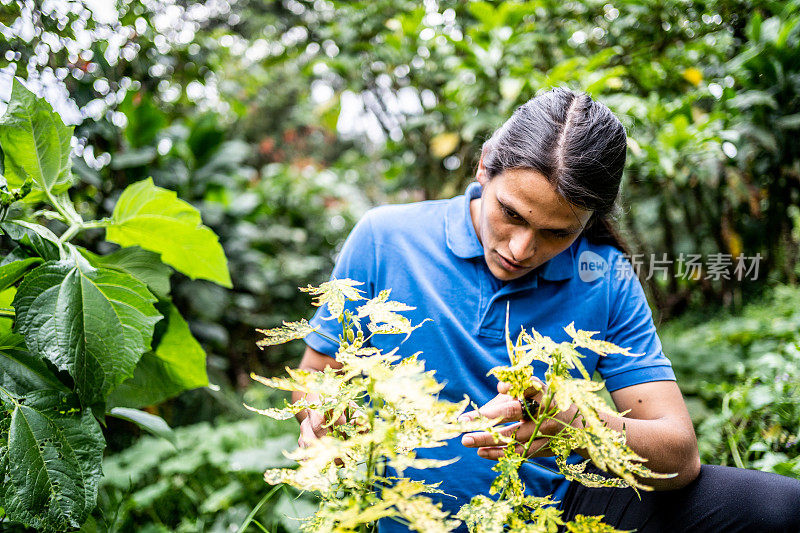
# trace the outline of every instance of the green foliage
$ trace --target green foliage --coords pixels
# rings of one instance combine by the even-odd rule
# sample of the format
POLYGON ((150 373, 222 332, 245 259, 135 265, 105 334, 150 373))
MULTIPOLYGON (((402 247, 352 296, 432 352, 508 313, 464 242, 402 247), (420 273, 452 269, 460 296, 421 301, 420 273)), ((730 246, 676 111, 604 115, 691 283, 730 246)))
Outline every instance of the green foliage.
POLYGON ((766 354, 741 369, 735 382, 708 383, 704 386, 702 394, 714 408, 714 413, 706 418, 698 427, 700 450, 702 458, 713 458, 715 463, 746 468, 755 468, 793 477, 800 479, 800 385, 800 344, 786 345, 783 350, 766 354))
POLYGON ((161 335, 157 346, 154 350, 144 353, 136 367, 132 378, 124 382, 112 392, 108 399, 109 405, 138 408, 159 403, 178 394, 184 390, 207 386, 208 380, 205 369, 205 352, 192 335, 187 324, 174 305, 170 304, 164 312, 166 324, 162 321, 161 326, 166 328, 161 335))
POLYGON ((149 234, 170 233, 169 242, 152 237, 144 244, 166 254, 168 262, 189 276, 207 277, 230 285, 225 260, 213 232, 201 224, 198 211, 148 181, 134 184, 122 193, 114 218, 87 222, 79 215, 65 190, 72 181, 69 154, 71 131, 51 109, 15 79, 11 102, 0 122, 0 146, 5 158, 5 183, 0 225, 6 238, 15 246, 0 264, 0 280, 5 317, 0 322, 0 401, 0 477, 4 480, 0 498, 5 520, 47 531, 65 531, 80 527, 95 506, 105 440, 98 421, 105 413, 134 422, 146 430, 167 437, 170 429, 162 418, 132 408, 163 400, 188 388, 207 385, 205 355, 168 296, 170 271, 157 254, 132 246, 104 256, 77 247, 69 241, 82 230, 106 227, 110 238, 131 245, 149 234), (43 210, 30 215, 15 205, 21 198, 28 202, 45 201, 55 212, 43 210), (208 246, 200 261, 189 265, 181 258, 185 250, 208 246), (42 215, 67 225, 60 236, 38 221, 42 215), (19 195, 8 189, 23 180, 41 195, 19 195), (163 249, 167 244, 183 250, 175 255, 163 249), (148 220, 148 207, 157 221, 159 213, 164 223, 148 220), (163 324, 154 340, 157 322, 163 324))
POLYGON ((738 316, 719 317, 694 326, 697 320, 693 315, 669 325, 662 333, 665 352, 669 353, 689 403, 696 424, 702 462, 760 469, 800 478, 800 411, 800 377, 798 373, 798 344, 800 340, 800 291, 795 287, 778 286, 762 301, 751 302, 738 316))
POLYGON ((53 112, 51 106, 44 100, 38 98, 25 87, 22 82, 15 78, 8 108, 0 121, 0 144, 3 148, 4 162, 4 174, 8 189, 18 189, 28 181, 32 181, 36 190, 50 196, 66 191, 72 180, 71 175, 70 144, 73 128, 65 126, 59 115, 53 112))
POLYGON ((66 370, 74 377, 76 390, 84 405, 91 406, 103 400, 111 390, 133 374, 133 370, 142 354, 149 349, 155 323, 162 318, 153 305, 155 299, 141 282, 131 276, 108 269, 86 270, 84 265, 62 261, 46 263, 30 272, 20 285, 13 303, 16 311, 15 328, 24 336, 30 352, 50 361, 60 370, 66 370))
MULTIPOLYGON (((530 441, 517 442, 513 436, 502 438, 506 442, 505 455, 494 468, 499 474, 488 493, 499 496, 497 502, 481 494, 462 507, 455 520, 423 494, 442 493, 437 485, 430 485, 404 477, 406 468, 422 469, 442 467, 456 461, 418 458, 415 450, 442 446, 448 440, 468 431, 489 431, 498 436, 497 419, 461 417, 470 402, 466 397, 460 404, 437 399, 443 386, 415 355, 403 357, 396 354, 397 349, 385 354, 366 343, 375 335, 412 332, 417 326, 399 313, 414 308, 388 299, 388 289, 357 307, 357 314, 345 309, 345 303, 364 300, 354 281, 345 278, 302 290, 316 296, 314 306, 326 305, 343 326, 336 358, 342 368, 313 371, 287 369, 289 378, 253 378, 271 388, 306 393, 304 398, 281 409, 248 408, 280 421, 308 408, 325 414, 331 432, 285 455, 300 464, 297 468, 267 469, 264 480, 273 485, 284 484, 319 493, 321 500, 317 513, 302 524, 304 532, 360 531, 381 518, 392 518, 419 532, 452 532, 462 519, 472 532, 526 530, 526 523, 535 522, 541 531, 553 531, 564 524, 549 498, 526 496, 518 472, 543 422, 556 419, 557 413, 574 408, 582 420, 550 435, 550 446, 557 456, 557 463, 566 477, 591 485, 629 486, 649 490, 640 479, 673 477, 652 472, 641 464, 645 461, 626 446, 624 436, 608 428, 599 413, 621 417, 593 393, 603 386, 586 379, 573 379, 569 370, 582 367, 577 346, 602 354, 629 352, 606 341, 591 339, 595 332, 576 331, 571 323, 565 329, 574 341, 559 343, 534 332, 521 332, 515 344, 511 342, 506 325, 506 341, 512 366, 494 368, 490 373, 512 383, 512 395, 521 399, 528 388, 541 389, 528 370, 535 359, 548 365, 542 411, 532 416, 535 427, 530 441), (583 468, 566 467, 566 457, 575 449, 585 449, 596 466, 619 477, 599 482, 596 476, 583 475, 583 468), (388 477, 375 468, 382 464, 397 472, 397 477, 388 477), (333 425, 344 415, 345 423, 333 425)), ((268 344, 300 338, 317 332, 304 321, 264 332, 268 344)), ((582 517, 570 526, 577 531, 590 530, 596 521, 582 517)))
POLYGON ((82 411, 67 404, 65 396, 49 391, 38 391, 27 396, 23 402, 0 390, 5 415, 10 416, 10 425, 1 432, 3 439, 2 451, 4 466, 2 474, 5 479, 1 493, 3 506, 7 516, 42 531, 64 530, 79 527, 95 506, 98 483, 101 475, 101 463, 104 440, 98 422, 89 410, 82 411))
MULTIPOLYGON (((85 527, 84 531, 222 532, 236 530, 264 493, 263 471, 268 468, 288 466, 290 462, 280 453, 296 444, 296 438, 285 434, 285 427, 264 417, 252 417, 242 420, 181 427, 173 430, 175 446, 162 439, 145 437, 126 450, 107 457, 103 462, 104 477, 101 482, 98 510, 93 514, 92 528, 85 527)), ((299 529, 299 518, 311 514, 315 507, 311 495, 299 495, 287 486, 272 495, 253 517, 269 531, 292 533, 299 529)), ((274 402, 253 389, 244 396, 253 402, 274 402)), ((253 523, 246 531, 257 531, 253 523)))

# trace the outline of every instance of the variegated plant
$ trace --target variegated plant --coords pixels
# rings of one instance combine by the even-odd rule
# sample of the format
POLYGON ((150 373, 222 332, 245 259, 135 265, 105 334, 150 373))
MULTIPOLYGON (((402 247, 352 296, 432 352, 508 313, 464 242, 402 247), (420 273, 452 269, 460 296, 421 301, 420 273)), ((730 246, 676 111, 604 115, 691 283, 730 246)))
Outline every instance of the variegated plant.
MULTIPOLYGON (((296 469, 270 469, 264 475, 270 484, 286 483, 300 489, 316 491, 322 499, 317 513, 303 523, 304 531, 365 531, 380 518, 392 518, 419 532, 450 532, 463 520, 472 532, 510 531, 551 532, 563 524, 570 531, 615 531, 595 517, 581 517, 565 525, 551 499, 527 496, 517 471, 526 458, 528 442, 520 455, 517 443, 510 438, 504 456, 494 468, 499 474, 486 495, 477 496, 452 518, 425 494, 442 493, 439 487, 403 477, 405 468, 437 468, 455 461, 417 458, 414 450, 441 446, 448 440, 470 431, 497 431, 497 421, 485 418, 459 419, 471 400, 454 403, 437 399, 443 387, 415 354, 401 357, 397 349, 385 354, 368 344, 373 335, 405 333, 408 337, 418 326, 399 313, 414 309, 402 303, 389 300, 390 290, 384 290, 375 298, 365 301, 356 281, 343 279, 301 289, 315 296, 314 306, 327 306, 331 319, 339 319, 343 333, 334 341, 340 345, 335 357, 342 367, 318 372, 287 369, 288 377, 252 377, 267 386, 288 391, 300 391, 317 400, 304 399, 281 408, 249 409, 277 419, 288 419, 305 408, 325 412, 331 433, 286 455, 300 464, 296 469), (363 302, 352 311, 346 308, 346 302, 363 302), (396 475, 387 476, 385 466, 392 467, 396 475), (344 414, 345 424, 334 425, 344 414)), ((608 342, 592 339, 593 332, 576 331, 571 323, 565 330, 574 340, 560 344, 535 332, 520 334, 515 344, 506 336, 511 366, 494 368, 490 373, 511 385, 509 394, 518 398, 539 382, 533 378, 531 363, 536 359, 548 365, 543 407, 534 422, 537 427, 574 403, 584 422, 581 428, 564 425, 564 430, 549 439, 563 475, 588 485, 626 485, 646 489, 638 477, 657 477, 642 465, 643 460, 624 444, 624 436, 606 427, 599 415, 620 416, 594 393, 603 386, 590 380, 576 348, 582 347, 603 354, 628 352, 608 342), (594 464, 620 477, 608 479, 584 472, 585 465, 568 464, 565 457, 574 449, 585 448, 594 464), (569 370, 578 369, 584 379, 572 379, 569 370)), ((269 330, 259 330, 265 337, 258 343, 262 347, 299 339, 313 333, 324 335, 304 320, 269 330)))
POLYGON ((564 329, 573 341, 558 343, 532 329, 530 334, 523 329, 513 343, 511 339, 506 321, 506 343, 511 365, 493 368, 489 373, 510 386, 507 394, 521 400, 532 389, 542 392, 541 407, 537 413, 527 413, 534 427, 532 435, 523 443, 497 434, 497 439, 506 442, 505 452, 493 469, 498 473, 488 493, 499 496, 495 501, 484 495, 478 495, 460 509, 457 517, 465 521, 472 533, 511 532, 556 532, 559 526, 565 526, 567 531, 611 532, 616 530, 600 521, 601 517, 576 516, 574 521, 565 524, 559 512, 549 499, 524 495, 524 485, 518 475, 519 466, 525 461, 532 443, 539 437, 548 437, 548 446, 554 454, 559 471, 568 479, 590 487, 631 487, 635 490, 651 490, 640 478, 669 478, 675 475, 654 473, 643 465, 645 461, 625 444, 625 436, 607 426, 600 415, 623 417, 595 393, 604 388, 602 383, 592 381, 581 361, 582 355, 577 348, 590 350, 602 356, 610 354, 636 355, 607 341, 592 338, 597 332, 576 330, 572 322, 564 329), (535 360, 546 364, 545 387, 533 375, 532 364, 535 360), (590 459, 578 464, 566 462, 572 450, 584 450, 590 459), (563 428, 554 435, 544 435, 539 431, 544 423, 551 420, 563 428), (556 415, 572 408, 581 424, 567 424, 556 415), (602 470, 615 476, 608 477, 585 471, 590 461, 602 470), (573 377, 571 370, 577 370, 581 378, 573 377))

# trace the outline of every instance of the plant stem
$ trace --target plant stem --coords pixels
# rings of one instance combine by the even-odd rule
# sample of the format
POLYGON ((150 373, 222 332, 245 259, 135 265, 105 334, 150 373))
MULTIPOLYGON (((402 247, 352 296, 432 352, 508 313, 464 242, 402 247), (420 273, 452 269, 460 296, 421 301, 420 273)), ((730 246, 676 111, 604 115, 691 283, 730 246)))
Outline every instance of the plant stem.
POLYGON ((62 235, 59 239, 59 243, 62 244, 70 239, 82 229, 84 228, 79 224, 72 224, 62 235))
POLYGON ((738 444, 735 439, 731 431, 725 427, 726 439, 733 458, 734 462, 738 468, 745 468, 744 464, 738 450, 738 444))
POLYGON ((67 230, 59 239, 59 243, 63 244, 73 237, 81 231, 86 229, 106 227, 109 223, 109 219, 102 219, 97 221, 75 223, 70 226, 67 230))
POLYGON ((74 219, 70 213, 66 211, 56 198, 55 198, 50 190, 46 189, 45 190, 46 195, 51 204, 65 220, 71 222, 72 225, 80 224, 82 221, 74 219))
POLYGON ((258 520, 253 519, 252 522, 254 524, 259 528, 265 533, 269 533, 264 526, 257 521, 258 520))
POLYGON ((0 307, 0 317, 14 318, 15 316, 15 312, 13 308, 8 308, 0 307))
POLYGON ((339 344, 339 340, 335 339, 328 335, 318 330, 313 332, 337 344, 339 344))
MULTIPOLYGON (((526 443, 523 450, 523 457, 527 457, 527 454, 530 448, 538 433, 539 428, 545 419, 552 418, 545 414, 537 420, 537 421, 532 434, 530 438, 526 443)), ((545 402, 546 407, 544 408, 549 409, 551 401, 548 393, 547 403, 545 402)))
POLYGON ((246 518, 237 531, 237 533, 243 533, 247 527, 253 520, 255 516, 261 508, 281 487, 281 485, 276 485, 273 489, 266 494, 251 511, 246 518))

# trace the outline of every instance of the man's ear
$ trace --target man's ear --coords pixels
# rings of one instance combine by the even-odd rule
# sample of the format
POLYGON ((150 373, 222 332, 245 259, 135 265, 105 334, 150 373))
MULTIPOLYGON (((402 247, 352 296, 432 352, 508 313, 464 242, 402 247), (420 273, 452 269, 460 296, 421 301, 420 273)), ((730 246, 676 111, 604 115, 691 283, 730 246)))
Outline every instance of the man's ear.
POLYGON ((488 176, 484 162, 484 157, 482 152, 478 165, 478 168, 476 174, 476 178, 478 182, 479 182, 481 186, 485 186, 488 182, 488 176))

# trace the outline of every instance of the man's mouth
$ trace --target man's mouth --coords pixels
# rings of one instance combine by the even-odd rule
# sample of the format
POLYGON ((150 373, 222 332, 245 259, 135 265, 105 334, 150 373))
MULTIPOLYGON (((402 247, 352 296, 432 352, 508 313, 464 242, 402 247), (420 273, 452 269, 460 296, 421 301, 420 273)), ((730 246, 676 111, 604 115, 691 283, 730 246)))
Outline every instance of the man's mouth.
POLYGON ((501 266, 505 269, 512 272, 522 270, 527 268, 525 266, 510 260, 498 252, 497 251, 498 258, 499 256, 501 266))

